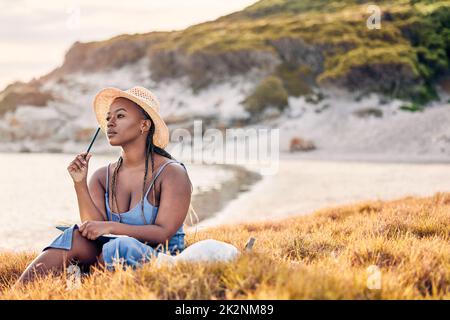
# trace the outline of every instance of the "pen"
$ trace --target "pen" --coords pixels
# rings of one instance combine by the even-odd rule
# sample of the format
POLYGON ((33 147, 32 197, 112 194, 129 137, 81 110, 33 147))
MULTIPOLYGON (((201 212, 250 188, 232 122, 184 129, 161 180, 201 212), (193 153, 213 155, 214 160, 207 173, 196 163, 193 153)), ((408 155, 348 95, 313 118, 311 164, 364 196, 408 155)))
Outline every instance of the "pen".
POLYGON ((92 139, 88 148, 86 152, 86 156, 88 154, 98 134, 100 130, 100 127, 98 127, 95 134, 92 139))

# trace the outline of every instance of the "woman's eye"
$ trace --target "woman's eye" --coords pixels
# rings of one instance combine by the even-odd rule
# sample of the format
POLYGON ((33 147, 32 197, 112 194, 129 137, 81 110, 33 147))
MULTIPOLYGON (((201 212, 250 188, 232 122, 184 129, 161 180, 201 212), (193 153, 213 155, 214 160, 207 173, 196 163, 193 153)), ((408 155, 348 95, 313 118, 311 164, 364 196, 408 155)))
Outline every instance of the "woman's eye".
MULTIPOLYGON (((117 117, 119 118, 121 116, 125 116, 121 114, 120 113, 117 117)), ((106 121, 109 121, 111 119, 108 117, 107 116, 106 121)))

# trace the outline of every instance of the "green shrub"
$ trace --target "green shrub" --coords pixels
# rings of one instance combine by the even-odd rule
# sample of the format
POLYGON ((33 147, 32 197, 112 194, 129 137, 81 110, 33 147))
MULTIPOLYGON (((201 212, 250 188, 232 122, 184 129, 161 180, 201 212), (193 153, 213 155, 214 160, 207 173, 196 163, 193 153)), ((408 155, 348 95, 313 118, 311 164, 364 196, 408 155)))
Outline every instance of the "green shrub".
POLYGON ((282 81, 284 87, 290 96, 299 97, 297 96, 307 95, 312 93, 311 87, 309 83, 314 82, 314 76, 308 66, 304 65, 291 67, 285 64, 280 64, 276 70, 276 74, 282 81))
POLYGON ((403 105, 399 108, 400 110, 412 112, 423 111, 423 106, 420 105, 416 103, 412 103, 408 105, 403 105))
POLYGON ((282 112, 288 105, 288 94, 282 83, 281 79, 275 76, 268 76, 257 86, 250 96, 247 97, 243 102, 245 108, 250 114, 255 115, 261 113, 269 107, 275 107, 282 112))

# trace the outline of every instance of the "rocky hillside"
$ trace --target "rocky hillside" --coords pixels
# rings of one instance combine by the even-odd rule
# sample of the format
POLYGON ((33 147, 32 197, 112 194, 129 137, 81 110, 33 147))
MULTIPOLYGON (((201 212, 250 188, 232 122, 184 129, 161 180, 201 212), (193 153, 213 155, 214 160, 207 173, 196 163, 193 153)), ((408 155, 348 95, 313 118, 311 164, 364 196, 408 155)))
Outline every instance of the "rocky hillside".
POLYGON ((355 0, 338 1, 319 0, 262 0, 241 11, 179 31, 124 35, 103 41, 73 44, 66 54, 63 65, 46 75, 27 83, 13 83, 0 94, 0 139, 3 149, 69 151, 68 143, 87 141, 95 128, 91 105, 94 94, 104 86, 116 86, 124 88, 139 84, 153 89, 161 99, 164 117, 173 127, 196 117, 201 117, 216 127, 239 126, 266 119, 270 114, 277 116, 289 110, 292 99, 304 98, 314 104, 320 103, 330 88, 351 92, 357 100, 376 92, 386 100, 404 100, 403 110, 415 112, 431 101, 439 100, 439 88, 448 88, 450 45, 450 1, 412 0, 378 1, 381 11, 381 29, 368 29, 366 22, 370 14, 367 7, 373 1, 355 0), (41 120, 47 125, 38 125, 41 120), (23 143, 17 148, 18 140, 23 143), (36 140, 42 143, 36 147, 36 140))

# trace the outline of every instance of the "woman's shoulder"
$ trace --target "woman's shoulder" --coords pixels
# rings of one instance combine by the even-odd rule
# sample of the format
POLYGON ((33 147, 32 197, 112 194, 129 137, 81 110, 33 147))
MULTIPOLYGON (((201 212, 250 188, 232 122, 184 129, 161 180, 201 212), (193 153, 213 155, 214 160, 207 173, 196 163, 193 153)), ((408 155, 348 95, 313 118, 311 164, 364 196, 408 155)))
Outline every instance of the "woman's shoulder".
POLYGON ((186 169, 183 163, 179 161, 174 159, 171 159, 164 162, 160 165, 160 168, 163 169, 162 172, 171 173, 176 175, 185 174, 186 174, 186 169))
POLYGON ((176 160, 174 161, 168 161, 162 165, 166 166, 165 167, 160 174, 161 183, 168 184, 178 184, 190 186, 192 190, 192 184, 190 178, 183 163, 176 160))
POLYGON ((158 165, 154 168, 156 172, 161 171, 161 173, 170 171, 171 172, 176 171, 174 172, 178 171, 184 167, 184 164, 180 164, 182 163, 176 159, 167 157, 159 154, 155 153, 154 158, 155 163, 158 165))
POLYGON ((105 165, 99 168, 95 171, 94 172, 91 179, 92 179, 99 182, 98 183, 105 189, 106 185, 106 181, 107 171, 108 165, 105 165))

